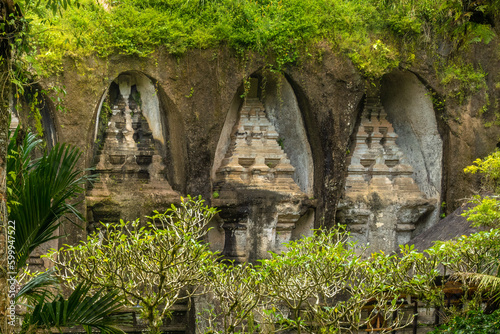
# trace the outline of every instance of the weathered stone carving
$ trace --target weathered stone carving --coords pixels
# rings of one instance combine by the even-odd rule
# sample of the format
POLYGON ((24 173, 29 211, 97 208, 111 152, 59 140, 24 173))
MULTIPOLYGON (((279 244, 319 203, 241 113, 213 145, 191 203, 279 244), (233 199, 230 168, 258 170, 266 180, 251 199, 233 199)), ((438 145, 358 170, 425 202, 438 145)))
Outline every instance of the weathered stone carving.
MULTIPOLYGON (((231 143, 221 164, 217 170, 214 188, 219 197, 213 199, 212 204, 222 209, 220 215, 224 222, 225 238, 224 254, 229 258, 239 262, 266 257, 269 250, 280 251, 284 243, 290 240, 295 223, 307 209, 305 202, 307 198, 293 178, 294 169, 278 141, 279 135, 266 115, 265 108, 254 91, 245 99, 239 113, 239 117, 231 134, 231 143)), ((257 82, 253 82, 254 88, 257 82)))
POLYGON ((369 84, 365 105, 355 140, 354 148, 348 159, 349 166, 345 186, 345 199, 339 206, 339 219, 348 225, 353 237, 364 243, 370 242, 374 248, 391 251, 399 244, 408 242, 419 218, 434 207, 419 188, 412 177, 413 169, 409 164, 405 163, 405 156, 396 144, 397 135, 390 122, 386 119, 387 115, 380 101, 379 85, 369 84))
POLYGON ((264 107, 258 98, 247 98, 240 112, 240 118, 232 133, 232 142, 226 156, 217 172, 217 182, 229 182, 240 183, 243 188, 263 188, 267 190, 298 195, 303 194, 292 178, 295 169, 291 164, 285 153, 277 141, 279 136, 271 122, 267 119, 264 107))
MULTIPOLYGON (((106 122, 103 132, 98 140, 102 140, 95 156, 95 172, 99 174, 99 181, 94 184, 87 199, 88 204, 91 208, 91 221, 116 221, 120 219, 134 219, 148 213, 144 212, 132 212, 130 208, 137 208, 139 203, 149 206, 154 207, 153 203, 158 204, 178 197, 165 178, 165 165, 156 145, 154 136, 144 115, 141 105, 141 99, 133 83, 133 78, 128 75, 122 75, 116 80, 119 87, 119 93, 113 104, 111 110, 101 109, 101 121, 106 122)), ((162 209, 160 205, 154 209, 162 209)))

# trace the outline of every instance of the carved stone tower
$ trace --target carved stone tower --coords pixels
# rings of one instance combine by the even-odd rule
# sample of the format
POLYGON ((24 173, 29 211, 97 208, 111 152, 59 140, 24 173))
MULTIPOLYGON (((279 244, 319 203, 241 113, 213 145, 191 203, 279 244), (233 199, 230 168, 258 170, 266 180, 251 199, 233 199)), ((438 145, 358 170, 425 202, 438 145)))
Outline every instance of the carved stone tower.
POLYGON ((397 245, 407 243, 421 216, 434 208, 433 201, 428 200, 413 179, 413 168, 407 163, 404 155, 396 143, 397 136, 390 122, 386 119, 387 115, 380 101, 379 85, 368 84, 365 107, 362 113, 359 126, 355 139, 354 148, 348 158, 348 173, 345 185, 345 199, 340 203, 338 216, 341 222, 346 224, 351 232, 352 237, 363 243, 370 242, 374 250, 393 251, 397 245))
POLYGON ((99 176, 99 180, 94 184, 87 198, 87 205, 89 209, 89 222, 115 222, 121 219, 135 219, 147 214, 151 214, 153 210, 161 210, 163 203, 174 202, 178 195, 171 187, 165 177, 165 165, 159 151, 159 148, 142 107, 142 100, 131 75, 120 75, 116 81, 119 88, 115 93, 115 98, 109 98, 111 106, 105 104, 101 110, 99 133, 96 140, 95 171, 99 176))
POLYGON ((289 241, 296 222, 305 211, 304 201, 308 199, 293 179, 293 174, 295 170, 279 142, 279 135, 267 116, 265 109, 256 92, 257 84, 256 80, 252 79, 252 89, 244 101, 231 134, 231 142, 221 163, 217 170, 214 185, 215 195, 211 203, 221 209, 220 215, 224 222, 225 238, 224 255, 239 262, 266 257, 269 250, 280 251, 284 242, 289 241))

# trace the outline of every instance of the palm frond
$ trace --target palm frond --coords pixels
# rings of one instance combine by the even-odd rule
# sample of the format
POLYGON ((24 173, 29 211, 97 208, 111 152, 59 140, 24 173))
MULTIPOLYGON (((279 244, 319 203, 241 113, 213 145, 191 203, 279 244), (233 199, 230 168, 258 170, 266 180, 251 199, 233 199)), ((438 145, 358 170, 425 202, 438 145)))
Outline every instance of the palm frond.
POLYGON ((14 300, 17 302, 20 298, 25 298, 33 304, 39 301, 43 298, 55 298, 51 291, 56 285, 60 283, 60 277, 53 275, 55 270, 51 269, 47 271, 30 279, 19 291, 16 295, 14 300))
POLYGON ((486 292, 492 297, 496 300, 500 299, 500 277, 494 275, 481 273, 455 273, 452 277, 460 278, 469 284, 476 285, 479 291, 486 292))
POLYGON ((83 215, 75 208, 76 203, 69 202, 84 190, 83 186, 90 177, 76 167, 81 154, 77 148, 64 144, 57 144, 48 152, 38 159, 32 161, 33 150, 42 142, 29 133, 19 146, 17 138, 18 129, 10 140, 8 160, 8 181, 10 202, 14 204, 9 207, 9 219, 16 221, 16 236, 15 240, 16 258, 17 269, 23 268, 31 252, 40 245, 48 241, 58 238, 54 233, 61 223, 60 218, 69 213, 73 214, 81 220, 83 215))
POLYGON ((8 197, 8 201, 7 201, 9 208, 19 203, 14 201, 13 196, 24 183, 24 176, 32 166, 31 159, 36 148, 42 143, 42 139, 37 139, 35 134, 29 133, 23 136, 21 133, 19 126, 13 133, 9 133, 9 142, 7 154, 7 178, 6 178, 8 197))
POLYGON ((60 295, 50 303, 41 299, 35 306, 32 312, 26 316, 23 325, 23 329, 34 328, 47 329, 68 327, 69 328, 82 325, 89 334, 92 328, 98 329, 102 333, 117 334, 125 333, 120 329, 114 325, 120 323, 124 325, 130 325, 132 321, 131 313, 123 314, 117 313, 123 305, 122 299, 116 290, 105 292, 101 289, 96 293, 89 297, 90 285, 79 284, 67 299, 60 295))

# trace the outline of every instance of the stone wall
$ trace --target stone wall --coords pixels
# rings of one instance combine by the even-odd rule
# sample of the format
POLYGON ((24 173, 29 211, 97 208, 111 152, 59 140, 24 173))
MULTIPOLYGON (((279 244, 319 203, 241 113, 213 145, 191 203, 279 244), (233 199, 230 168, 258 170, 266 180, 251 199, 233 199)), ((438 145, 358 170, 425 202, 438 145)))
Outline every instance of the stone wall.
MULTIPOLYGON (((107 59, 89 58, 85 60, 66 59, 63 74, 42 81, 41 87, 65 86, 68 94, 64 100, 65 113, 56 112, 54 105, 48 106, 53 126, 52 137, 81 147, 86 155, 81 167, 94 167, 102 178, 87 190, 84 210, 90 223, 100 220, 133 219, 164 208, 186 194, 201 195, 211 204, 221 209, 209 238, 213 247, 240 261, 251 260, 266 256, 268 250, 280 251, 282 242, 308 234, 312 228, 333 225, 340 221, 348 224, 358 240, 389 251, 435 223, 442 212, 442 202, 446 201, 451 212, 470 191, 466 190, 477 182, 476 178, 463 176, 462 168, 494 149, 500 134, 497 127, 485 128, 476 107, 481 105, 481 96, 473 96, 465 107, 451 103, 444 106, 449 114, 460 113, 460 121, 442 115, 429 94, 443 91, 432 69, 431 59, 407 70, 397 70, 385 76, 373 96, 363 78, 346 58, 325 51, 322 58, 286 68, 281 77, 263 70, 264 60, 253 54, 245 63, 227 49, 190 51, 181 58, 159 51, 147 58, 116 55, 107 59), (360 193, 351 193, 354 178, 367 184, 360 193), (361 148, 366 142, 379 147, 361 148)), ((61 243, 76 242, 86 234, 68 225, 60 233, 70 233, 61 243)))

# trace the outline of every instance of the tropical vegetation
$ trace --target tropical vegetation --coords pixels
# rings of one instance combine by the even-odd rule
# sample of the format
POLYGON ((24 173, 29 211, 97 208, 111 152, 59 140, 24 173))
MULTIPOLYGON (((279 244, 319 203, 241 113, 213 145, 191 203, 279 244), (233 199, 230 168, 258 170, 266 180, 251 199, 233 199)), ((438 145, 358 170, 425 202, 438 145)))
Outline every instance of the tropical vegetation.
MULTIPOLYGON (((445 333, 476 328, 478 333, 490 333, 497 323, 484 321, 495 317, 497 313, 489 315, 488 310, 496 309, 500 288, 499 281, 500 229, 493 229, 437 244, 421 253, 408 246, 402 248, 400 254, 366 253, 366 249, 349 241, 349 235, 340 226, 332 230, 317 230, 312 236, 289 242, 285 251, 252 264, 234 264, 218 258, 200 239, 206 232, 206 225, 216 211, 205 206, 200 198, 186 197, 179 208, 174 207, 164 214, 156 214, 146 226, 138 221, 102 225, 101 229, 76 246, 67 246, 49 255, 60 266, 66 269, 58 274, 74 287, 83 284, 96 291, 103 288, 116 289, 129 306, 138 306, 138 310, 147 322, 151 332, 158 332, 171 307, 179 300, 203 294, 211 302, 198 311, 197 329, 202 333, 236 333, 271 332, 294 329, 299 333, 338 333, 370 328, 376 319, 388 331, 406 326, 413 320, 414 314, 401 311, 408 308, 407 299, 411 297, 440 309, 443 315, 452 320, 435 331, 445 333), (451 280, 462 284, 462 308, 447 307, 441 282, 443 274, 449 276, 451 280), (483 304, 488 306, 485 314, 483 304)), ((467 172, 482 172, 487 178, 485 185, 496 186, 497 152, 488 157, 467 168, 467 172)), ((480 204, 464 213, 471 220, 492 226, 497 220, 483 218, 492 216, 491 210, 500 210, 496 205, 485 211, 476 208, 481 205, 492 206, 487 200, 495 195, 475 198, 480 204)))
MULTIPOLYGON (((463 101, 465 95, 476 92, 478 87, 485 87, 485 72, 479 67, 467 63, 462 57, 475 43, 488 43, 495 38, 494 21, 500 8, 499 0, 466 1, 458 0, 359 0, 355 1, 337 0, 314 0, 310 1, 290 0, 147 0, 112 0, 44 1, 20 0, 18 4, 24 15, 15 20, 16 38, 11 40, 13 45, 11 80, 20 86, 31 81, 38 75, 49 76, 61 73, 63 57, 72 58, 78 62, 91 55, 106 58, 116 54, 125 54, 151 58, 160 66, 154 52, 161 49, 182 58, 191 49, 213 49, 215 59, 220 47, 228 46, 246 63, 255 52, 264 57, 270 71, 281 71, 289 64, 321 59, 326 49, 347 56, 366 77, 377 78, 397 67, 408 67, 422 59, 419 54, 426 53, 435 59, 436 74, 449 89, 450 96, 463 101)), ((82 71, 92 76, 92 67, 82 71)))
POLYGON ((260 260, 256 265, 227 263, 208 250, 207 246, 192 236, 203 235, 208 220, 214 211, 204 206, 202 200, 187 197, 180 207, 158 216, 164 223, 159 230, 154 223, 141 226, 138 221, 103 225, 101 229, 76 246, 67 246, 48 255, 64 270, 58 274, 71 285, 88 284, 94 289, 115 288, 125 299, 128 306, 134 308, 148 324, 147 332, 160 333, 162 322, 170 316, 170 310, 176 302, 202 294, 208 299, 207 307, 199 308, 197 330, 203 333, 234 333, 275 332, 292 329, 307 333, 325 332, 334 333, 370 328, 374 319, 382 318, 387 330, 405 327, 414 317, 403 312, 393 316, 406 305, 405 296, 418 296, 424 300, 433 301, 440 293, 434 282, 439 273, 435 264, 411 249, 407 249, 402 257, 377 253, 367 258, 357 246, 348 240, 348 234, 340 229, 328 231, 316 231, 313 236, 290 242, 287 246, 288 250, 280 254, 271 254, 271 258, 260 260))
MULTIPOLYGON (((462 310, 447 309, 450 316, 459 315, 442 328, 443 332, 482 330, 486 333, 497 328, 497 313, 484 314, 481 302, 496 305, 500 289, 499 266, 500 246, 498 229, 439 243, 422 253, 404 247, 400 255, 372 254, 347 241, 348 235, 341 228, 316 232, 313 236, 289 243, 286 251, 254 264, 234 264, 223 261, 202 242, 208 222, 215 213, 199 199, 187 197, 180 206, 142 221, 109 223, 79 244, 65 247, 51 254, 60 269, 40 274, 26 281, 14 300, 27 306, 22 332, 82 325, 88 333, 94 328, 106 333, 119 333, 115 321, 128 321, 128 316, 116 315, 125 307, 135 308, 145 320, 150 332, 159 332, 174 303, 203 293, 217 301, 212 306, 198 311, 199 330, 224 333, 287 330, 335 333, 369 327, 374 319, 380 319, 388 331, 407 325, 414 315, 395 312, 404 307, 407 296, 415 296, 431 305, 445 308, 441 289, 436 285, 440 264, 453 274, 453 279, 463 283, 467 307, 462 310), (69 297, 63 296, 57 286, 72 287, 69 297), (469 289, 477 285, 478 293, 469 289)), ((488 43, 497 36, 493 24, 500 9, 500 0, 357 0, 256 0, 80 0, 77 7, 70 1, 45 1, 22 0, 8 2, 16 5, 8 17, 0 17, 2 115, 6 114, 11 82, 16 85, 17 98, 24 93, 24 85, 33 82, 38 75, 49 76, 60 74, 64 57, 79 59, 89 56, 107 58, 118 53, 150 58, 157 62, 155 51, 163 49, 180 58, 193 49, 212 49, 215 60, 221 47, 228 47, 246 63, 256 52, 265 58, 268 70, 281 72, 290 64, 321 60, 326 49, 345 55, 367 78, 377 78, 397 67, 407 67, 419 61, 418 54, 424 52, 434 57, 436 74, 444 87, 451 87, 448 95, 463 103, 465 95, 486 87, 486 74, 480 67, 465 63, 461 56, 476 43, 488 43)), ((74 200, 89 178, 76 168, 80 154, 76 148, 61 144, 46 152, 36 137, 16 130, 9 142, 7 157, 7 205, 10 219, 23 222, 16 231, 16 271, 21 272, 35 247, 55 238, 54 233, 68 214, 80 219, 74 200)), ((466 212, 468 219, 481 226, 499 227, 500 210, 498 182, 500 173, 500 156, 497 152, 486 158, 478 160, 465 171, 485 175, 490 194, 474 198, 476 206, 466 212)))
MULTIPOLYGON (((198 310, 198 331, 220 333, 281 331, 293 329, 300 333, 337 333, 369 328, 376 319, 388 331, 407 326, 415 315, 402 312, 410 296, 458 317, 440 329, 446 331, 474 325, 492 317, 484 313, 481 306, 486 299, 493 306, 498 297, 499 283, 500 230, 496 229, 439 243, 422 253, 408 247, 402 248, 400 254, 366 253, 366 249, 348 241, 349 235, 340 226, 332 230, 316 231, 313 235, 287 244, 287 250, 252 264, 235 264, 224 261, 202 241, 207 232, 207 224, 217 211, 205 205, 202 198, 183 198, 180 207, 173 207, 164 213, 157 213, 145 222, 135 221, 106 224, 77 245, 68 245, 47 255, 60 268, 36 276, 26 282, 17 295, 15 300, 28 306, 21 331, 28 333, 38 330, 82 325, 88 331, 94 328, 106 333, 122 332, 113 324, 130 322, 131 311, 138 312, 145 321, 149 332, 160 332, 175 303, 202 295, 211 300, 210 306, 198 310), (452 279, 463 283, 465 308, 461 310, 446 308, 442 288, 438 285, 441 265, 452 275, 452 279), (69 297, 64 297, 56 288, 61 284, 72 289, 69 297)), ((67 204, 79 192, 86 178, 74 167, 80 153, 68 145, 55 146, 50 152, 42 152, 39 141, 30 133, 22 137, 18 129, 12 136, 9 148, 9 209, 11 216, 29 220, 32 233, 20 233, 20 241, 16 245, 19 262, 26 263, 27 257, 36 246, 52 238, 63 214, 75 212, 74 206, 67 204), (50 196, 50 202, 39 199, 30 207, 22 204, 36 182, 50 188, 38 196, 50 196), (41 175, 45 175, 55 184, 48 186, 41 175), (41 157, 33 160, 36 147, 41 157), (34 208, 38 211, 28 215, 25 211, 34 208), (46 205, 58 205, 48 211, 46 205)), ((495 154, 477 162, 466 171, 480 171, 489 177, 490 184, 496 185, 495 154)), ((466 214, 472 219, 484 221, 477 216, 481 210, 470 209, 466 214)))
POLYGON ((59 290, 60 280, 54 274, 53 270, 35 275, 28 275, 25 271, 31 253, 42 244, 63 236, 55 233, 60 225, 72 214, 81 220, 82 216, 75 206, 75 197, 83 191, 85 183, 89 181, 89 176, 76 167, 81 154, 77 148, 63 144, 58 144, 49 151, 43 150, 42 141, 31 133, 25 133, 18 127, 10 137, 7 160, 7 177, 8 209, 9 219, 16 222, 14 243, 15 267, 10 268, 11 272, 17 273, 16 280, 23 284, 15 296, 14 301, 19 305, 24 305, 27 309, 27 314, 23 320, 21 332, 30 333, 43 329, 83 326, 89 334, 92 328, 100 329, 103 333, 122 333, 113 325, 118 321, 130 321, 130 315, 122 316, 113 314, 122 307, 122 300, 114 290, 101 290, 91 296, 89 292, 91 286, 83 284, 78 285, 67 298, 59 290))
POLYGON ((138 313, 148 324, 148 332, 159 333, 162 320, 167 316, 175 303, 188 299, 198 293, 215 264, 217 256, 209 251, 208 245, 200 240, 207 232, 206 227, 215 213, 215 209, 206 206, 201 198, 194 199, 189 196, 181 201, 179 208, 174 206, 165 213, 158 213, 145 224, 140 224, 139 220, 131 222, 121 222, 114 224, 103 224, 100 229, 88 236, 86 241, 77 245, 64 247, 48 255, 59 267, 65 269, 59 274, 65 277, 68 284, 73 287, 83 283, 97 289, 116 289, 131 308, 137 306, 138 313))
POLYGON ((472 165, 465 168, 464 172, 474 174, 479 173, 482 177, 482 188, 479 195, 474 196, 470 201, 473 205, 463 213, 474 227, 492 228, 488 231, 483 231, 468 236, 462 236, 455 240, 435 243, 434 249, 439 253, 440 259, 456 280, 463 282, 464 286, 464 297, 467 307, 460 311, 455 311, 448 323, 436 329, 433 333, 494 333, 498 331, 500 320, 498 310, 491 314, 492 310, 498 309, 500 297, 500 219, 500 205, 498 201, 500 174, 500 152, 497 150, 483 159, 476 159, 472 165), (469 290, 471 287, 478 290, 469 290))

